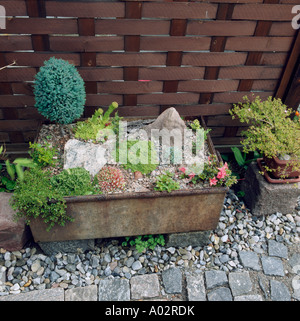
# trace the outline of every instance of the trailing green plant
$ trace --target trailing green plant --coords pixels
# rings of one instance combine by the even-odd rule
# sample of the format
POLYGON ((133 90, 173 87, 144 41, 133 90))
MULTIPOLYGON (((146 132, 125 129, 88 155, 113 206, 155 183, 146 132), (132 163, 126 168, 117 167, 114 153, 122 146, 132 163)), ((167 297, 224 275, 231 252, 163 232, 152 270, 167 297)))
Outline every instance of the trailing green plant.
MULTIPOLYGON (((0 179, 0 192, 12 192, 15 188, 16 184, 16 180, 17 178, 21 181, 25 180, 24 179, 24 167, 31 168, 36 166, 32 160, 27 158, 17 158, 11 163, 7 158, 5 161, 5 165, 4 167, 1 163, 0 166, 0 179)), ((4 148, 2 145, 0 148, 0 158, 4 157, 4 148)))
POLYGON ((164 191, 171 192, 171 191, 180 189, 180 184, 173 179, 174 175, 168 171, 164 174, 160 175, 156 178, 155 186, 154 189, 158 191, 164 191))
POLYGON ((28 225, 33 218, 41 217, 47 225, 47 232, 56 224, 64 226, 67 221, 73 221, 73 219, 66 214, 66 203, 61 192, 54 187, 52 185, 50 181, 50 171, 44 171, 39 167, 34 167, 24 172, 24 177, 23 181, 17 180, 16 187, 11 199, 11 206, 16 212, 16 217, 24 217, 28 225))
POLYGON ((108 130, 112 130, 114 134, 118 135, 119 131, 119 122, 122 118, 118 116, 117 111, 113 117, 110 116, 114 110, 118 108, 118 102, 113 102, 109 107, 107 111, 103 115, 103 109, 99 108, 95 112, 91 117, 84 121, 78 121, 74 130, 75 134, 75 138, 79 138, 87 141, 88 140, 103 142, 107 139, 108 130))
POLYGON ((126 141, 122 147, 117 146, 116 151, 116 160, 117 162, 125 158, 127 163, 122 165, 126 170, 130 169, 133 172, 139 171, 143 174, 148 174, 157 168, 158 164, 158 159, 156 151, 153 143, 150 141, 135 140, 137 141, 126 141), (125 144, 127 144, 127 150, 125 145, 125 144))
POLYGON ((64 196, 89 195, 99 193, 99 190, 92 184, 91 179, 91 175, 86 169, 82 168, 69 168, 71 169, 66 169, 57 175, 51 177, 50 182, 54 189, 64 196))
POLYGON ((225 186, 229 187, 236 183, 237 181, 236 177, 232 173, 228 166, 227 162, 222 166, 220 168, 220 164, 215 155, 210 155, 208 161, 204 165, 202 171, 193 171, 193 167, 186 167, 182 167, 178 170, 182 172, 181 177, 185 179, 188 178, 190 179, 190 183, 195 184, 202 182, 205 183, 209 183, 210 186, 225 186))
POLYGON ((157 245, 165 246, 165 240, 163 235, 159 234, 160 235, 148 235, 132 237, 125 237, 125 241, 122 244, 122 246, 128 246, 128 244, 131 246, 135 246, 138 252, 140 253, 144 252, 148 249, 154 250, 157 245))
POLYGON ((109 192, 113 192, 120 191, 124 190, 126 183, 123 175, 121 170, 117 168, 109 166, 104 166, 98 173, 95 177, 94 181, 96 185, 98 185, 101 191, 108 193, 109 192))
POLYGON ((29 147, 30 149, 29 154, 32 158, 35 163, 42 167, 53 166, 57 165, 57 158, 58 152, 57 148, 53 147, 51 147, 49 143, 45 143, 44 145, 37 143, 33 143, 29 142, 29 147))
POLYGON ((290 108, 288 108, 278 97, 278 99, 270 97, 263 102, 258 96, 251 102, 246 95, 244 98, 243 96, 244 103, 234 104, 234 108, 230 112, 233 118, 238 117, 242 123, 246 123, 250 126, 241 134, 246 137, 242 142, 244 152, 247 153, 257 151, 268 158, 288 155, 292 158, 290 164, 293 170, 300 170, 300 121, 294 121, 291 116, 295 112, 290 108))
POLYGON ((35 78, 34 90, 35 100, 35 106, 42 115, 51 121, 60 124, 70 124, 76 119, 80 118, 83 113, 86 97, 84 82, 74 65, 72 65, 67 61, 53 57, 43 63, 45 65, 41 67, 35 78))

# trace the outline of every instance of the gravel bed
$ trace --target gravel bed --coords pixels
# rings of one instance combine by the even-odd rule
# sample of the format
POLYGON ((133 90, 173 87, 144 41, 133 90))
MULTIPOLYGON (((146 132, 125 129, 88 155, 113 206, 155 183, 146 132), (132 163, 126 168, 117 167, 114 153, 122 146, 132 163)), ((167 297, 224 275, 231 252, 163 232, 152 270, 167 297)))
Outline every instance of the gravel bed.
POLYGON ((0 295, 16 294, 31 291, 60 287, 67 289, 99 284, 100 280, 105 279, 123 278, 130 279, 135 274, 140 275, 158 273, 173 267, 195 271, 201 271, 218 270, 228 272, 243 271, 249 263, 240 253, 246 251, 263 254, 267 252, 267 241, 274 240, 288 246, 292 246, 300 243, 300 199, 293 213, 284 215, 278 212, 268 216, 256 217, 252 215, 241 200, 230 190, 225 199, 223 208, 217 228, 210 235, 210 243, 203 247, 166 247, 158 246, 153 250, 148 250, 143 253, 138 253, 134 247, 122 247, 123 238, 97 240, 97 244, 94 250, 83 253, 60 253, 50 256, 45 256, 37 245, 28 247, 18 251, 10 252, 0 248, 0 295))

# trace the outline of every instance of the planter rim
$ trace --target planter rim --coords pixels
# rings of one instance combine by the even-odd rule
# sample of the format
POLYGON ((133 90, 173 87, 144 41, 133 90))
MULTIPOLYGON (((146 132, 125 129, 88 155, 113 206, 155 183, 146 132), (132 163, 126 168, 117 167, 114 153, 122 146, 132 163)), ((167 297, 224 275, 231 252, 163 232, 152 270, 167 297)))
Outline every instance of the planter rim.
MULTIPOLYGON (((293 162, 291 163, 295 162, 296 164, 297 160, 296 159, 286 160, 281 160, 276 156, 274 156, 269 159, 274 159, 277 164, 281 165, 285 165, 289 162, 293 162)), ((264 155, 263 159, 264 158, 269 158, 264 155)), ((300 160, 299 161, 300 163, 300 160)))
POLYGON ((102 194, 92 195, 74 196, 70 196, 64 197, 67 203, 77 203, 101 201, 116 200, 130 199, 145 198, 158 198, 162 197, 183 196, 198 195, 209 194, 213 193, 218 194, 226 193, 229 189, 228 187, 212 187, 214 188, 209 188, 186 190, 178 190, 170 192, 165 191, 161 192, 160 191, 140 192, 124 193, 102 194))
POLYGON ((263 158, 259 158, 258 160, 257 158, 257 163, 259 167, 259 168, 264 174, 264 176, 269 183, 274 184, 281 184, 296 183, 300 182, 300 177, 298 178, 294 178, 278 179, 274 179, 269 176, 267 172, 264 168, 262 162, 263 162, 263 158))

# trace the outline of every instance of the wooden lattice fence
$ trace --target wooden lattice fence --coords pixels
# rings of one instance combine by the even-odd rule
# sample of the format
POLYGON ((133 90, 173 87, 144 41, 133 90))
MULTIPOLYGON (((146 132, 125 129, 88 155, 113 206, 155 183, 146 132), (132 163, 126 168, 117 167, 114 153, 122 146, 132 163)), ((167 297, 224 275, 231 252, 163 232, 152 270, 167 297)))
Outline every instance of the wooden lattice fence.
POLYGON ((34 97, 32 91, 32 83, 36 73, 45 60, 53 56, 68 60, 77 67, 86 84, 87 99, 84 117, 89 117, 97 107, 104 107, 116 100, 120 105, 119 114, 126 117, 154 117, 170 106, 174 106, 183 116, 205 116, 208 127, 213 129, 211 133, 216 145, 240 144, 241 123, 232 120, 228 113, 229 108, 251 92, 264 98, 277 92, 298 32, 291 27, 292 7, 298 4, 298 0, 243 0, 167 1, 158 0, 142 1, 62 1, 10 0, 0 2, 6 11, 6 29, 0 29, 0 67, 15 61, 17 65, 0 72, 0 143, 5 142, 9 150, 17 152, 25 149, 28 142, 34 139, 38 123, 42 118, 34 107, 34 97))

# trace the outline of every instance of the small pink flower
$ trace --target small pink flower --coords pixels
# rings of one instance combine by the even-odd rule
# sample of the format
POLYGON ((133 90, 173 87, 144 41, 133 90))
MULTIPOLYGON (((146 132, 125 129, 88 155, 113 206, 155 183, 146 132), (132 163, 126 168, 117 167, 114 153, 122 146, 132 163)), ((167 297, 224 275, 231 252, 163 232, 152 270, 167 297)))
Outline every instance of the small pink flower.
POLYGON ((189 174, 189 178, 192 179, 195 175, 196 174, 193 173, 189 174))
POLYGON ((223 169, 219 171, 217 175, 217 178, 220 179, 225 177, 226 175, 226 171, 224 171, 223 169))
POLYGON ((216 185, 217 183, 218 182, 216 178, 214 177, 213 179, 209 179, 210 181, 210 186, 216 185))
POLYGON ((217 175, 218 180, 219 179, 223 178, 227 175, 226 170, 227 168, 228 170, 228 165, 226 162, 223 167, 219 168, 218 167, 219 171, 217 175))
POLYGON ((180 171, 184 173, 185 175, 186 168, 182 167, 178 169, 180 171))

